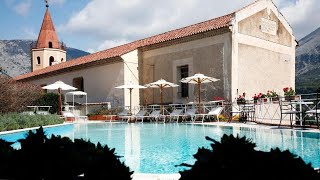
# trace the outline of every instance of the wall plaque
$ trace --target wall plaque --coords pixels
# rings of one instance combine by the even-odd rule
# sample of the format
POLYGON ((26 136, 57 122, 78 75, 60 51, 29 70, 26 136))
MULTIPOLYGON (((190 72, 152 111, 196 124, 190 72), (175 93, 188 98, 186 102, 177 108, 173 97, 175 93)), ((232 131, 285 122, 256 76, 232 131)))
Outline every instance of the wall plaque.
POLYGON ((267 33, 273 35, 277 35, 277 23, 274 21, 268 19, 262 18, 261 21, 261 31, 265 33, 267 33))

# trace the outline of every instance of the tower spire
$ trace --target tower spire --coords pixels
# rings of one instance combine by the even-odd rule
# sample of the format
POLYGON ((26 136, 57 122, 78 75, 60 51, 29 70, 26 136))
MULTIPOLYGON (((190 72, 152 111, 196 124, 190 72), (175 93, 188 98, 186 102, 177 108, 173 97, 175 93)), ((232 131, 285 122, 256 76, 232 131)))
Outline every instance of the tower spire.
POLYGON ((41 27, 37 41, 36 46, 32 46, 32 71, 38 70, 57 64, 64 62, 66 62, 66 53, 65 46, 60 44, 58 37, 53 24, 49 10, 48 0, 45 0, 46 8, 41 27))
POLYGON ((37 48, 53 48, 60 49, 61 47, 52 21, 50 13, 48 8, 47 8, 44 16, 41 28, 39 34, 37 42, 37 48))

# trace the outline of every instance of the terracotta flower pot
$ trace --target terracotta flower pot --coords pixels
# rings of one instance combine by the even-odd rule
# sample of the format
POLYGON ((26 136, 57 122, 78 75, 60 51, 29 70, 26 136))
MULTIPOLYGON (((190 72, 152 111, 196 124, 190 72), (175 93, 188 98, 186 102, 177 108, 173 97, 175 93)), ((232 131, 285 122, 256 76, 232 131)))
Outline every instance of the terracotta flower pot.
POLYGON ((279 101, 279 97, 273 97, 271 98, 272 102, 277 103, 279 101))
POLYGON ((299 100, 299 96, 294 95, 292 96, 285 96, 285 100, 289 101, 292 100, 299 100))

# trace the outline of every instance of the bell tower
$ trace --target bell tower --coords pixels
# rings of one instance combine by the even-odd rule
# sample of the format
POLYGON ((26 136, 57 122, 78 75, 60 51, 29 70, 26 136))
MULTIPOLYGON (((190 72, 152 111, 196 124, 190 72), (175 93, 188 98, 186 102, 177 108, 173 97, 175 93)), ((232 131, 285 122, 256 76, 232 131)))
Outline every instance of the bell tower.
POLYGON ((48 2, 46 0, 46 11, 43 20, 42 24, 36 44, 32 45, 32 71, 38 70, 50 66, 64 62, 66 62, 66 53, 65 46, 61 43, 59 41, 50 15, 48 2))

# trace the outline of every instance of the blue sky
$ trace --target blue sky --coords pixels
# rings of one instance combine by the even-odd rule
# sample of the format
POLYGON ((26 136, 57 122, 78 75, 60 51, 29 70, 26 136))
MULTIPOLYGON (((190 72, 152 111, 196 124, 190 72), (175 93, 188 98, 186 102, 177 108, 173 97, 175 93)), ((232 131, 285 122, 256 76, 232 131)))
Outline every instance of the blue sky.
MULTIPOLYGON (((65 42, 69 46, 87 51, 94 52, 139 39, 206 20, 229 13, 242 7, 254 1, 254 0, 180 0, 156 0, 152 1, 148 0, 49 0, 49 7, 52 18, 60 40, 65 42)), ((43 0, 0 0, 0 39, 36 39, 39 32, 45 10, 45 4, 43 0)), ((320 16, 317 15, 320 8, 320 0, 274 0, 274 2, 279 8, 294 29, 295 36, 299 39, 311 32, 320 26, 320 16)))

